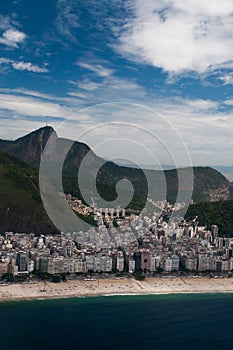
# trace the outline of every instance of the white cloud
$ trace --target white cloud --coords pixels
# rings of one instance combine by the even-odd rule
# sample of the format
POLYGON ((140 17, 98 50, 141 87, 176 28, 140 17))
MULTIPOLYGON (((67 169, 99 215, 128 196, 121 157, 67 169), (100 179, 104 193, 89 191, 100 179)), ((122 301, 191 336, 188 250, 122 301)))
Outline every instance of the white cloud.
POLYGON ((23 43, 26 38, 26 34, 16 29, 9 29, 5 31, 0 38, 0 44, 4 44, 10 47, 18 48, 18 44, 23 43))
POLYGON ((64 37, 72 42, 77 42, 76 37, 72 34, 72 29, 79 27, 79 18, 76 11, 74 10, 76 2, 73 0, 58 0, 57 5, 57 14, 56 23, 55 23, 59 33, 62 37, 64 37))
POLYGON ((45 126, 45 123, 43 122, 32 120, 28 120, 5 118, 6 119, 1 118, 0 121, 0 139, 14 140, 19 137, 25 136, 26 134, 43 126, 45 126))
POLYGON ((83 62, 78 62, 77 64, 81 67, 92 72, 96 73, 97 76, 103 77, 107 77, 113 74, 114 72, 113 70, 103 66, 104 65, 96 64, 90 64, 83 62))
POLYGON ((25 96, 20 96, 13 94, 8 94, 0 93, 0 109, 9 111, 13 112, 17 115, 20 115, 34 117, 42 117, 49 116, 47 117, 65 118, 69 116, 73 112, 70 108, 61 106, 57 103, 44 102, 34 98, 25 96))
POLYGON ((1 57, 0 58, 0 64, 6 64, 11 63, 11 60, 7 58, 1 57))
POLYGON ((233 83, 233 75, 231 74, 226 74, 222 76, 219 78, 219 79, 225 83, 222 85, 232 85, 233 83))
POLYGON ((81 81, 76 82, 74 81, 68 81, 77 88, 69 92, 69 96, 78 97, 82 99, 86 102, 94 104, 98 103, 116 101, 123 101, 132 102, 144 99, 145 95, 145 91, 144 87, 140 86, 136 81, 111 75, 106 77, 100 82, 93 81, 87 78, 81 81))
MULTIPOLYGON (((169 160, 167 150, 170 150, 171 155, 175 155, 176 159, 180 164, 185 165, 184 161, 183 148, 179 149, 183 143, 188 147, 194 164, 208 164, 212 163, 227 164, 233 162, 233 158, 229 144, 232 138, 233 117, 232 113, 228 112, 221 113, 213 108, 216 102, 207 100, 194 100, 192 105, 188 99, 170 99, 158 99, 150 100, 150 109, 146 106, 140 105, 136 102, 131 104, 127 103, 110 103, 97 105, 80 112, 76 114, 74 118, 63 124, 60 130, 64 137, 74 137, 83 133, 81 141, 87 143, 93 148, 108 139, 113 145, 113 140, 121 138, 128 140, 134 139, 140 144, 145 146, 152 152, 156 152, 156 156, 160 159, 162 164, 169 164, 169 160), (87 118, 80 124, 83 115, 87 118), (105 133, 102 132, 102 126, 106 124, 104 128, 105 133), (112 130, 112 128, 115 122, 115 126, 112 130), (87 120, 90 122, 88 126, 87 120)), ((138 161, 144 164, 151 164, 146 156, 142 158, 142 153, 132 152, 127 147, 128 159, 134 159, 138 156, 138 161)), ((98 150, 97 154, 107 158, 111 158, 111 153, 117 148, 112 146, 107 149, 104 143, 102 151, 98 150)), ((123 142, 118 141, 119 153, 122 149, 123 142)))
POLYGON ((12 48, 17 48, 19 44, 23 43, 27 37, 25 33, 15 28, 20 24, 8 16, 5 16, 0 14, 0 33, 1 31, 0 38, 0 44, 2 44, 12 48))
MULTIPOLYGON (((142 93, 141 87, 129 81, 114 77, 117 88, 110 88, 106 81, 105 86, 93 92, 85 92, 86 99, 81 103, 75 98, 70 98, 66 105, 62 104, 64 99, 58 101, 59 97, 54 97, 57 102, 52 101, 53 96, 32 90, 18 89, 0 89, 0 125, 1 137, 8 138, 20 136, 38 127, 47 120, 54 126, 58 128, 58 134, 75 139, 83 133, 88 135, 88 130, 97 125, 110 122, 121 122, 126 123, 126 127, 115 128, 115 134, 108 134, 108 138, 132 136, 128 132, 127 123, 135 125, 135 128, 139 127, 139 133, 134 137, 139 143, 143 142, 152 151, 156 151, 162 162, 166 162, 166 158, 162 158, 159 147, 148 138, 144 138, 145 134, 140 134, 140 128, 155 135, 154 140, 163 140, 165 145, 173 152, 178 152, 180 165, 184 159, 174 143, 175 137, 175 129, 178 131, 191 154, 192 160, 195 164, 205 164, 210 163, 229 164, 233 161, 230 144, 232 140, 233 115, 229 111, 221 112, 216 108, 221 104, 214 101, 201 99, 192 100, 179 98, 168 98, 164 99, 150 98, 145 104, 152 108, 137 104, 142 93), (124 89, 125 103, 113 103, 118 100, 117 96, 122 96, 122 89, 124 89), (97 104, 103 102, 103 94, 110 104, 97 104), (89 102, 93 102, 91 108, 84 108, 89 102)), ((104 138, 100 130, 96 138, 87 141, 92 147, 104 138)), ((231 105, 233 101, 229 100, 224 103, 231 105)), ((142 163, 147 163, 146 156, 142 163)), ((129 153, 129 159, 134 155, 129 153)))
POLYGON ((83 99, 86 99, 86 95, 84 93, 78 92, 69 92, 68 94, 69 96, 83 99))
POLYGON ((172 75, 192 71, 199 74, 205 73, 210 69, 220 68, 230 64, 232 66, 233 56, 233 2, 230 0, 213 0, 209 1, 197 0, 160 0, 156 1, 150 0, 145 1, 143 0, 128 0, 127 3, 132 12, 128 18, 121 32, 118 43, 113 46, 122 54, 133 60, 149 64, 155 67, 161 68, 172 75))
POLYGON ((82 90, 89 91, 94 91, 98 89, 98 88, 102 86, 102 84, 100 83, 94 82, 88 79, 83 79, 85 80, 79 83, 77 83, 78 88, 82 90))
POLYGON ((186 102, 187 106, 189 106, 195 110, 200 111, 207 110, 211 110, 217 108, 219 104, 218 103, 218 102, 210 100, 198 99, 194 99, 192 100, 187 100, 186 102))
POLYGON ((224 101, 224 104, 229 105, 233 105, 233 99, 229 99, 229 100, 224 101))
POLYGON ((33 64, 30 62, 26 62, 20 61, 22 62, 12 62, 12 65, 14 69, 24 71, 30 71, 36 73, 44 73, 48 72, 48 69, 44 67, 40 67, 37 65, 33 64))
POLYGON ((43 99, 50 100, 54 100, 57 98, 52 95, 39 92, 35 90, 30 90, 23 88, 17 88, 13 89, 5 88, 0 88, 0 93, 13 94, 18 94, 27 96, 31 96, 43 99))
POLYGON ((34 64, 30 63, 32 62, 17 61, 2 57, 0 57, 0 65, 3 64, 10 65, 16 70, 25 71, 29 71, 35 73, 44 73, 48 72, 48 69, 44 67, 39 67, 38 65, 34 64))

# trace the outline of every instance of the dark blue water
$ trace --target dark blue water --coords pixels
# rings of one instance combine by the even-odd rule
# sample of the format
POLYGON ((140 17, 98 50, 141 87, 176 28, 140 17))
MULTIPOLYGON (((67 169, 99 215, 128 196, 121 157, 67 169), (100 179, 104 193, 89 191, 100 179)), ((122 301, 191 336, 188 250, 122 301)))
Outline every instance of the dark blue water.
POLYGON ((42 301, 25 301, 0 304, 0 335, 1 349, 10 350, 79 349, 107 349, 112 350, 119 349, 155 349, 176 350, 209 349, 213 350, 225 347, 231 348, 233 340, 233 294, 215 294, 213 295, 172 295, 150 296, 129 296, 97 297, 78 299, 48 300, 42 301))

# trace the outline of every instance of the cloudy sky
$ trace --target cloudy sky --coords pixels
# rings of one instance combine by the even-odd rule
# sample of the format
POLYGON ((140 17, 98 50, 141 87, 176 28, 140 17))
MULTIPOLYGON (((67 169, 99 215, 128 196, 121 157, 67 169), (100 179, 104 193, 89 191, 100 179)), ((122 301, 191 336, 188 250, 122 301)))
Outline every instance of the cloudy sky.
MULTIPOLYGON (((212 164, 233 165, 233 111, 233 0, 111 0, 51 0, 43 1, 21 0, 0 0, 0 137, 6 139, 14 139, 46 124, 52 125, 61 136, 76 138, 88 143, 102 156, 104 151, 126 149, 128 135, 135 135, 131 152, 141 153, 139 162, 151 164, 152 158, 142 154, 142 147, 160 152, 160 146, 177 151, 176 162, 181 164, 187 155, 183 156, 184 149, 190 154, 192 163, 196 165, 212 164), (116 122, 111 129, 108 124, 104 131, 100 124, 116 122), (104 142, 106 135, 113 140, 111 144, 104 142), (152 131, 153 137, 146 136, 152 131), (118 136, 122 141, 114 141, 118 136)), ((157 162, 168 163, 169 159, 163 154, 157 162)), ((112 154, 103 154, 107 157, 112 154)))

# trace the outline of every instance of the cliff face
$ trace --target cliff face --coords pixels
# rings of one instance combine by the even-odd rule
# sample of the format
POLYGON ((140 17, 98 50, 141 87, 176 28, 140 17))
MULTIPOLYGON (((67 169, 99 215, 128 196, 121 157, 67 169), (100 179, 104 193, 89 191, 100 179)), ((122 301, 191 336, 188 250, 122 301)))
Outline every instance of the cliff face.
POLYGON ((53 139, 57 152, 58 160, 64 149, 69 145, 71 146, 66 158, 64 166, 65 171, 71 172, 75 172, 79 167, 83 159, 89 151, 90 152, 89 163, 90 167, 94 164, 100 160, 90 149, 87 145, 79 142, 74 142, 68 139, 58 138, 56 133, 52 127, 46 126, 30 133, 14 141, 0 140, 0 150, 15 156, 20 159, 38 168, 40 163, 41 156, 47 142, 53 134, 53 139))
POLYGON ((10 141, 0 140, 0 148, 6 152, 19 158, 23 160, 28 163, 38 166, 40 161, 41 155, 48 140, 52 133, 56 133, 55 132, 52 127, 44 127, 32 132, 29 134, 14 141, 10 141))

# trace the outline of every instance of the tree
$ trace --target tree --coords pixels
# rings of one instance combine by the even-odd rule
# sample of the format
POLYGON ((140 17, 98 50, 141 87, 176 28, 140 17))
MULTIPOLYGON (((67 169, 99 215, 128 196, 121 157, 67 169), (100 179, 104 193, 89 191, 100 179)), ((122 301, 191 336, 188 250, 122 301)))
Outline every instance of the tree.
POLYGON ((53 283, 57 283, 61 282, 61 276, 57 275, 53 275, 52 277, 52 281, 53 283))
POLYGON ((157 273, 162 273, 163 272, 163 268, 159 267, 157 269, 157 273))
POLYGON ((13 274, 8 273, 4 273, 6 274, 3 274, 2 279, 7 281, 8 282, 13 282, 14 281, 14 277, 13 274))
POLYGON ((67 275, 64 273, 62 273, 61 276, 61 280, 64 282, 68 281, 67 280, 67 275))

